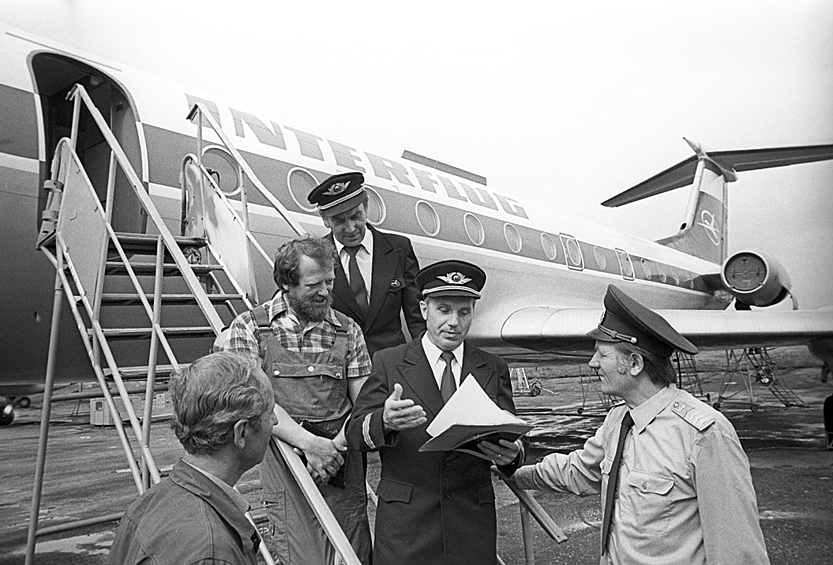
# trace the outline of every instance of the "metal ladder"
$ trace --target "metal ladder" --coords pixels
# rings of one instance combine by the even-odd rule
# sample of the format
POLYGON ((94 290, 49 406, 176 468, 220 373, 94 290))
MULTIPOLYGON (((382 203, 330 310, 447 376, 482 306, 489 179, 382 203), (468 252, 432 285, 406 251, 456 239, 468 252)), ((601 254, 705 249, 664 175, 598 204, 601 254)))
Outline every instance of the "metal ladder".
MULTIPOLYGON (((114 423, 139 495, 161 478, 151 450, 150 428, 156 379, 181 368, 183 359, 188 361, 209 352, 214 339, 237 314, 255 305, 257 295, 249 255, 251 234, 241 232, 240 219, 214 184, 215 197, 231 212, 230 221, 215 229, 205 229, 202 238, 193 234, 198 230, 191 221, 186 230, 193 235, 178 238, 170 232, 109 127, 83 87, 77 84, 67 96, 74 101, 72 136, 59 142, 52 165, 48 201, 37 245, 56 269, 55 291, 32 506, 27 537, 26 564, 33 564, 43 483, 62 306, 65 297, 114 423), (99 198, 75 150, 80 111, 88 112, 110 149, 109 174, 104 202, 99 198), (115 178, 120 167, 149 222, 148 234, 116 233, 111 223, 115 178), (132 378, 145 380, 145 408, 140 421, 124 382, 132 378), (118 408, 122 406, 140 453, 135 454, 118 408), (246 265, 244 276, 223 258, 242 257, 235 265, 246 265), (248 237, 226 238, 233 231, 248 237)), ((276 441, 286 460, 304 471, 298 482, 316 510, 326 532, 346 563, 358 565, 358 560, 297 455, 284 442, 276 441)), ((210 177, 197 158, 200 189, 210 177)), ((275 563, 264 543, 259 545, 266 563, 275 563)), ((118 519, 108 516, 82 522, 86 525, 118 519)), ((192 211, 197 219, 204 217, 205 207, 192 211)), ((304 232, 290 220, 295 233, 304 232)), ((62 530, 82 524, 67 524, 62 530)))
MULTIPOLYGON (((62 305, 65 297, 123 448, 133 480, 139 494, 161 479, 151 449, 151 422, 156 380, 181 368, 180 359, 191 359, 208 351, 213 338, 224 326, 221 310, 227 320, 252 304, 222 264, 210 260, 210 254, 197 261, 207 242, 202 238, 176 237, 169 231, 111 130, 85 90, 77 84, 67 96, 74 102, 72 134, 58 143, 52 164, 48 200, 37 245, 56 269, 55 290, 32 506, 27 537, 26 563, 33 563, 41 502, 62 305), (76 152, 80 112, 87 111, 109 147, 110 153, 106 192, 102 203, 76 152), (112 226, 115 181, 118 169, 126 178, 151 226, 150 234, 117 233, 112 226), (146 381, 144 410, 140 422, 125 383, 134 378, 146 381), (137 457, 118 408, 122 408, 139 451, 137 457), (188 259, 182 249, 190 250, 188 259), (221 287, 234 288, 228 293, 221 287)), ((83 521, 100 524, 113 516, 83 521)))
POLYGON ((796 406, 802 407, 807 404, 795 393, 780 373, 775 362, 770 356, 767 348, 754 347, 738 350, 726 350, 727 366, 722 387, 714 406, 719 409, 722 401, 731 398, 741 391, 736 391, 730 394, 725 393, 730 384, 734 383, 737 376, 741 377, 749 398, 749 409, 756 412, 759 408, 755 395, 755 385, 761 385, 764 391, 770 391, 785 407, 796 406))
POLYGON ((710 400, 710 395, 704 392, 702 386, 696 366, 695 360, 693 356, 679 351, 675 351, 672 361, 677 377, 677 387, 682 390, 686 390, 694 396, 708 403, 710 400))

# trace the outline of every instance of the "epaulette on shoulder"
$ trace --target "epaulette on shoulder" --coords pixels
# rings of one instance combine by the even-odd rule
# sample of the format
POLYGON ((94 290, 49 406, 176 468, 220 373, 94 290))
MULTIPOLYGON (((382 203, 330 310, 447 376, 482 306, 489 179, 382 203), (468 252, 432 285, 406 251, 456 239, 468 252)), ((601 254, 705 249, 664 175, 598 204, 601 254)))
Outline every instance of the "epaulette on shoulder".
POLYGON ((671 406, 671 411, 701 432, 705 430, 715 422, 714 417, 680 400, 675 400, 671 406))

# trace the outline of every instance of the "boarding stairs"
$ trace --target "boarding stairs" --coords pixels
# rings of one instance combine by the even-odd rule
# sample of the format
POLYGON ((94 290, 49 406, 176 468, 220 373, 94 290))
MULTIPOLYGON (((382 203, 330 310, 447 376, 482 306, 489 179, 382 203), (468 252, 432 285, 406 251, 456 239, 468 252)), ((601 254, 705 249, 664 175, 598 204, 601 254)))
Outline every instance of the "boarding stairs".
POLYGON ((762 393, 768 391, 786 407, 796 406, 801 407, 807 405, 790 386, 779 370, 776 363, 769 354, 769 348, 754 347, 743 349, 730 349, 726 351, 726 369, 723 382, 717 399, 713 406, 719 409, 724 401, 732 398, 743 390, 747 392, 750 411, 756 412, 760 407, 756 398, 756 388, 762 393), (733 392, 729 392, 729 387, 736 383, 740 378, 744 388, 733 392))
POLYGON ((672 359, 672 364, 677 375, 677 387, 682 390, 685 390, 694 396, 708 403, 710 399, 710 395, 704 392, 702 386, 694 357, 690 355, 676 350, 672 359))
MULTIPOLYGON (((240 313, 259 303, 258 289, 256 271, 265 263, 271 272, 271 260, 249 230, 246 188, 241 181, 238 201, 231 201, 201 161, 206 144, 221 147, 237 163, 239 179, 247 179, 296 236, 305 232, 260 181, 205 107, 197 103, 187 118, 197 125, 198 152, 184 157, 180 176, 183 196, 180 236, 171 232, 104 119, 83 87, 77 84, 68 96, 75 103, 71 137, 59 141, 46 187, 50 191, 37 244, 56 270, 55 292, 32 507, 27 542, 26 564, 34 563, 36 537, 60 530, 38 527, 63 302, 67 302, 124 451, 138 494, 162 480, 151 450, 151 426, 154 395, 162 381, 189 362, 209 352, 216 337, 240 313), (107 187, 94 187, 76 151, 79 114, 87 111, 110 148, 107 187), (125 175, 140 206, 146 224, 142 233, 118 232, 112 225, 115 175, 125 175), (131 381, 145 386, 144 414, 136 414, 129 390, 131 381), (128 426, 123 425, 121 413, 126 415, 128 426)), ((343 563, 355 565, 360 563, 299 457, 288 444, 273 438, 343 563)), ((553 538, 560 542, 567 538, 534 500, 520 492, 522 524, 531 514, 553 538)), ((119 519, 115 514, 64 526, 61 530, 119 519)), ((275 563, 264 543, 259 545, 265 563, 275 563)))

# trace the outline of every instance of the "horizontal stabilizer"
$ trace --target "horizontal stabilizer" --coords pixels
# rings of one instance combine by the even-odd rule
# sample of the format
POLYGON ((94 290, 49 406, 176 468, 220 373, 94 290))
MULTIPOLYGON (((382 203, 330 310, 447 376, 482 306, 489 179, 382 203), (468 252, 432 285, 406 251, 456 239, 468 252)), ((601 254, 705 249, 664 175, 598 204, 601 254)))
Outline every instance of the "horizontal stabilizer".
POLYGON ((833 145, 817 145, 792 147, 710 152, 690 157, 633 187, 605 201, 602 205, 608 207, 616 207, 634 202, 688 185, 693 183, 698 161, 702 156, 729 171, 738 172, 784 166, 833 159, 833 145))

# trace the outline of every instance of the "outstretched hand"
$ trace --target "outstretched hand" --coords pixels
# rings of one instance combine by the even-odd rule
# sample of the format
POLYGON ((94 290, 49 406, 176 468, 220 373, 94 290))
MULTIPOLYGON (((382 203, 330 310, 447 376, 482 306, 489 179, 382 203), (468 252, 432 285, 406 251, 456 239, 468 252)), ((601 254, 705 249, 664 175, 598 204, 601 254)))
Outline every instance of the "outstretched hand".
POLYGON ((411 399, 401 399, 403 389, 400 383, 395 383, 393 393, 385 400, 383 414, 383 425, 386 431, 400 431, 412 428, 420 425, 426 422, 427 418, 424 409, 418 405, 411 399))

